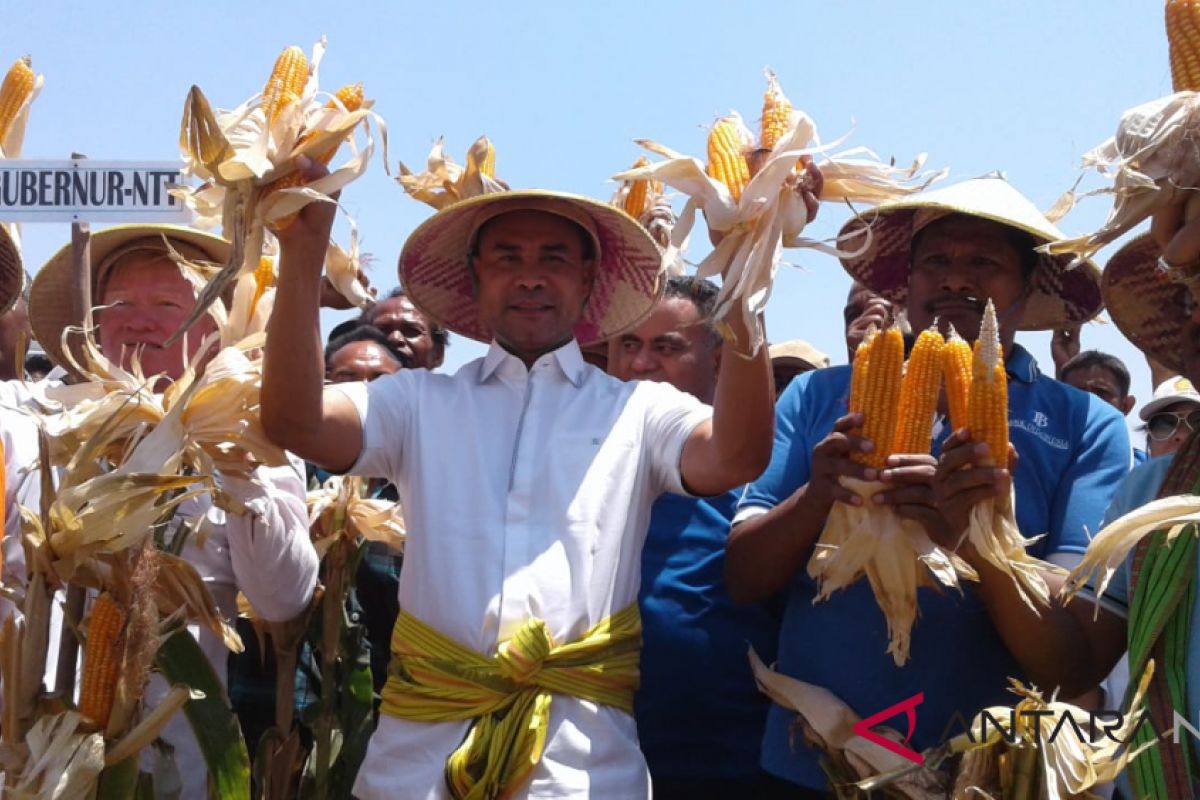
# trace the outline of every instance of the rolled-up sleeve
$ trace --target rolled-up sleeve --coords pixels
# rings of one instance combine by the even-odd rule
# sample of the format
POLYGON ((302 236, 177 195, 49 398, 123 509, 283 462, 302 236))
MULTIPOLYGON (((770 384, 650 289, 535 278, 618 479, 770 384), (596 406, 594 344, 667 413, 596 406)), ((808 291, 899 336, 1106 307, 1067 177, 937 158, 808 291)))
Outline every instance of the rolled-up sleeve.
POLYGON ((247 513, 226 515, 226 532, 232 565, 238 587, 261 616, 268 621, 284 621, 294 618, 308 606, 317 579, 318 557, 310 540, 303 466, 293 457, 290 466, 257 468, 251 480, 228 478, 223 482, 223 490, 248 507, 247 513))

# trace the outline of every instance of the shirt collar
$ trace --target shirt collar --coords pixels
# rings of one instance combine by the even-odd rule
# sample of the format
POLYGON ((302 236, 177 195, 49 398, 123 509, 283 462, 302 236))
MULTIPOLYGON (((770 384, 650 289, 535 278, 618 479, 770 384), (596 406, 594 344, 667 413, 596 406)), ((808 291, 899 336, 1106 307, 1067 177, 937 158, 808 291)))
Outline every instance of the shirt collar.
POLYGON ((1023 383, 1031 384, 1036 381, 1040 373, 1036 362, 1032 355, 1019 344, 1014 343, 1005 364, 1007 374, 1011 378, 1023 383))
MULTIPOLYGON (((581 351, 576 341, 572 339, 563 346, 539 358, 539 362, 549 361, 557 365, 563 376, 575 387, 581 386, 586 365, 583 359, 581 351)), ((527 372, 525 366, 518 358, 507 351, 493 339, 479 370, 478 383, 485 383, 506 363, 513 363, 515 367, 519 367, 522 373, 527 372)))

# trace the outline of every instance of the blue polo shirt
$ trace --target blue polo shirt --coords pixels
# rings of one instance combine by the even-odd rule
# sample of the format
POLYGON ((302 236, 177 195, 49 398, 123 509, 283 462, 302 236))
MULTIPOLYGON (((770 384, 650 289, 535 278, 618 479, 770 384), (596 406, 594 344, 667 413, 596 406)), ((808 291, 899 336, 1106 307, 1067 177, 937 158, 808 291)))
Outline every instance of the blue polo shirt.
MULTIPOLYGON (((916 709, 916 727, 910 744, 917 751, 940 742, 956 713, 968 720, 984 706, 1010 702, 1007 678, 1023 673, 998 636, 977 593, 968 582, 961 593, 920 588, 909 662, 899 669, 887 653, 888 629, 867 582, 862 580, 815 605, 816 583, 801 569, 790 585, 780 637, 777 668, 783 673, 830 690, 863 718, 923 692, 925 701, 916 709)), ((1124 421, 1115 409, 1091 395, 1042 375, 1028 352, 1018 345, 1007 358, 1010 437, 1021 459, 1015 475, 1016 517, 1023 536, 1046 535, 1029 547, 1032 554, 1043 559, 1055 553, 1083 553, 1118 483, 1130 470, 1130 445, 1124 421)), ((792 382, 778 402, 774 452, 768 470, 747 489, 738 511, 739 518, 776 506, 809 480, 812 450, 847 411, 850 367, 837 367, 805 373, 792 382)), ((772 706, 763 745, 763 766, 771 773, 807 787, 822 788, 827 784, 816 751, 788 744, 793 712, 772 706)), ((934 444, 935 455, 950 430, 943 424, 934 444)), ((893 721, 904 733, 903 718, 893 721)))
POLYGON ((734 605, 724 585, 725 542, 741 490, 703 499, 664 495, 654 503, 642 560, 642 581, 639 596, 643 627, 640 688, 634 699, 640 744, 654 778, 723 779, 748 779, 758 775, 761 745, 769 700, 758 691, 749 666, 747 649, 751 644, 768 663, 774 659, 780 615, 764 604, 734 605))

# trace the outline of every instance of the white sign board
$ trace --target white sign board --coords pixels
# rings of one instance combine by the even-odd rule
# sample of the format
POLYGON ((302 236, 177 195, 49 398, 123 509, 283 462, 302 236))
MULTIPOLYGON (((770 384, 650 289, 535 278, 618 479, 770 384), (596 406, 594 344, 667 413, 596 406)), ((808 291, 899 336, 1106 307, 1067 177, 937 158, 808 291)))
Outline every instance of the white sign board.
POLYGON ((77 160, 38 160, 0 159, 0 222, 83 222, 116 223, 126 222, 187 223, 191 216, 180 200, 169 193, 168 188, 181 182, 180 162, 145 162, 77 160))

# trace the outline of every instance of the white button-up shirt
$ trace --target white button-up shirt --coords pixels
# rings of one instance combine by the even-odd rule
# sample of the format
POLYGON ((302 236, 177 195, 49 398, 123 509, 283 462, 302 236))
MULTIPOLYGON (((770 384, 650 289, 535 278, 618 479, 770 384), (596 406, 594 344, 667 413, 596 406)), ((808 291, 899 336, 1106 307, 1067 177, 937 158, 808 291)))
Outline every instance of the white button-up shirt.
MULTIPOLYGON (((663 492, 684 493, 680 473, 681 448, 696 426, 711 416, 711 408, 664 383, 622 382, 585 363, 575 341, 539 359, 531 369, 494 343, 485 358, 467 364, 453 376, 408 369, 366 384, 338 385, 357 407, 363 426, 364 448, 352 473, 389 479, 397 486, 409 531, 398 593, 401 607, 454 640, 489 655, 529 617, 542 618, 557 643, 572 642, 604 618, 636 602, 640 581, 640 557, 653 501, 663 492)), ((634 720, 622 711, 571 697, 555 695, 543 757, 519 797, 646 797, 650 780, 638 746, 634 720)), ((359 798, 448 798, 443 778, 445 758, 460 745, 470 722, 412 722, 383 715, 354 788, 359 798)))

